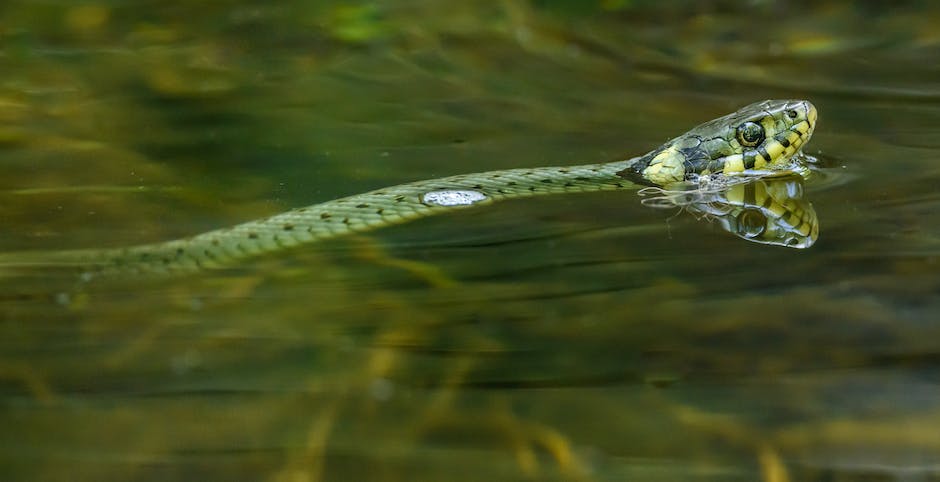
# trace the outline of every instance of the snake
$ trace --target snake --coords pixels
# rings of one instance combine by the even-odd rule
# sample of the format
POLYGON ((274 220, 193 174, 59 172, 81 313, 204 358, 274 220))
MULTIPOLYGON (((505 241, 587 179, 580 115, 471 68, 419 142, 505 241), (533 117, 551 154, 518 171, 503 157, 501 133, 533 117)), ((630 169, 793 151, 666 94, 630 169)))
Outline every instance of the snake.
MULTIPOLYGON (((78 268, 85 277, 113 274, 179 274, 230 266, 247 259, 353 233, 359 233, 438 214, 530 196, 650 188, 667 192, 708 192, 688 188, 690 181, 747 175, 754 177, 800 171, 802 149, 814 133, 817 117, 816 107, 808 100, 767 100, 750 104, 730 114, 708 121, 641 156, 585 165, 509 169, 459 175, 402 184, 298 208, 275 215, 174 240, 117 248, 15 253, 0 258, 0 266, 53 266, 78 268)), ((791 206, 767 190, 743 187, 740 192, 725 190, 705 201, 691 204, 702 213, 725 221, 725 228, 754 241, 799 247, 808 239, 815 240, 815 215, 804 208, 791 206), (714 205, 726 206, 717 212, 714 205)))

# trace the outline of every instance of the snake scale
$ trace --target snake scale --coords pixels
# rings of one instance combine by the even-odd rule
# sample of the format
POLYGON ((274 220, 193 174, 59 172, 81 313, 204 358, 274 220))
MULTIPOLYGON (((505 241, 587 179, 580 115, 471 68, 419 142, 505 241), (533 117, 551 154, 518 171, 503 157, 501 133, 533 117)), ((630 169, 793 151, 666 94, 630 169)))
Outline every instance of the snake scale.
MULTIPOLYGON (((737 173, 770 173, 793 170, 814 130, 817 116, 815 107, 806 100, 768 100, 749 105, 735 112, 700 125, 640 157, 603 163, 561 167, 546 167, 500 170, 406 183, 296 209, 269 217, 176 240, 121 248, 9 254, 0 259, 1 266, 73 266, 89 277, 105 274, 183 273, 231 265, 244 259, 346 234, 362 232, 423 217, 527 196, 642 188, 646 186, 669 189, 695 178, 712 175, 725 176, 737 173)), ((766 196, 752 201, 773 209, 774 200, 766 196)), ((806 220, 796 219, 792 224, 799 230, 807 231, 806 220)))

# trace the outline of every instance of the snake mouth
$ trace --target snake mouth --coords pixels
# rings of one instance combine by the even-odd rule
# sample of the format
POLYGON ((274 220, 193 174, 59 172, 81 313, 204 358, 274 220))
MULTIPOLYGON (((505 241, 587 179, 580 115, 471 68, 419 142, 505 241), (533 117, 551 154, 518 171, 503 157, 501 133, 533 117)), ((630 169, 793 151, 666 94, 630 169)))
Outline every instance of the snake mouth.
POLYGON ((811 136, 814 130, 818 116, 817 109, 811 102, 803 100, 802 102, 807 112, 807 116, 810 125, 809 136, 811 136))
MULTIPOLYGON (((797 113, 797 117, 793 118, 794 124, 788 127, 785 131, 798 133, 799 138, 799 146, 795 146, 796 153, 810 140, 814 132, 818 116, 816 107, 809 101, 803 100, 797 102, 801 108, 797 113)), ((792 112, 787 111, 787 117, 791 116, 792 112)))

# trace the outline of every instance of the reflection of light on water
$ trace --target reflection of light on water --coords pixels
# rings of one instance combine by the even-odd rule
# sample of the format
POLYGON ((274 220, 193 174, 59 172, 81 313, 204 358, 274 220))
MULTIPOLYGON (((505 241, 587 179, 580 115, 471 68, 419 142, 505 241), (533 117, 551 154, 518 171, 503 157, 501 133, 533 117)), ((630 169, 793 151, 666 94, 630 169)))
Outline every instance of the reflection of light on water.
POLYGON ((813 245, 818 236, 818 220, 811 203, 803 199, 803 178, 797 175, 789 175, 785 177, 767 177, 762 173, 744 175, 728 176, 702 176, 693 178, 675 189, 666 189, 651 187, 640 190, 643 205, 659 209, 678 208, 695 216, 699 219, 716 222, 724 230, 746 240, 758 243, 796 248, 807 248, 813 245))

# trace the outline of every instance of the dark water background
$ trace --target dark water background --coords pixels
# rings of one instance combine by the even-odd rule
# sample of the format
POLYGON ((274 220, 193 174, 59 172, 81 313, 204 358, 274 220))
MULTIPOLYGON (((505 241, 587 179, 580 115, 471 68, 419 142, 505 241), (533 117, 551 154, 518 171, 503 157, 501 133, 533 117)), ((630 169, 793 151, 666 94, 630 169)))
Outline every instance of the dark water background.
POLYGON ((336 240, 204 275, 76 288, 69 278, 0 279, 0 468, 3 480, 260 480, 281 481, 363 480, 940 481, 940 10, 930 2, 711 1, 707 2, 588 1, 200 2, 5 0, 0 7, 0 250, 10 251, 122 246, 179 237, 382 186, 466 172, 602 161, 641 154, 697 124, 763 98, 807 98, 819 108, 819 125, 807 152, 821 156, 829 181, 806 186, 821 222, 820 240, 806 251, 747 244, 693 219, 643 207, 632 192, 525 199, 336 240))

